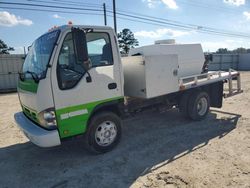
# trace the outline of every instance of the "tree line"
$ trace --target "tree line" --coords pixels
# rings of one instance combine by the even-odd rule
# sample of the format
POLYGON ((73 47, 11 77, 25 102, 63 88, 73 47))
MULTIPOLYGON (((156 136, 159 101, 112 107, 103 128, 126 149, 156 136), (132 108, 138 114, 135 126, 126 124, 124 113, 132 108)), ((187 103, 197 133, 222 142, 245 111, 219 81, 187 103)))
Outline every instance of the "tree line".
POLYGON ((239 54, 250 53, 250 48, 246 49, 248 48, 239 47, 241 48, 238 48, 233 50, 229 50, 226 48, 220 48, 214 53, 219 54, 239 54))
POLYGON ((14 48, 13 47, 9 47, 4 41, 0 39, 0 54, 9 54, 10 51, 14 51, 14 48))

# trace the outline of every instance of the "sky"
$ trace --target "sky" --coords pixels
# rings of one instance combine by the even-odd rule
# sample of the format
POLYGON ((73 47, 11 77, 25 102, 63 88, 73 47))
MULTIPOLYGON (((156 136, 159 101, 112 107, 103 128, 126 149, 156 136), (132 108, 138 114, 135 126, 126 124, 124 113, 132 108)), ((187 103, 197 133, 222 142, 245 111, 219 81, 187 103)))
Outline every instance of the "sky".
MULTIPOLYGON (((177 43, 201 43, 204 52, 212 52, 220 48, 234 49, 240 47, 250 48, 250 0, 156 0, 116 0, 116 4, 117 12, 133 15, 133 13, 159 18, 159 22, 166 18, 169 22, 192 27, 187 29, 177 26, 162 24, 154 24, 146 19, 140 20, 122 15, 117 15, 117 22, 118 32, 125 28, 129 28, 138 40, 140 46, 152 44, 157 40, 168 39, 175 39, 177 43), (207 27, 221 31, 234 34, 234 36, 224 35, 213 33, 206 33, 202 31, 207 27), (248 37, 235 36, 236 35, 246 35, 248 37)), ((34 40, 54 26, 66 25, 71 20, 73 24, 88 25, 104 25, 103 11, 86 11, 80 10, 58 9, 42 7, 37 7, 4 4, 5 2, 55 6, 72 7, 94 9, 101 7, 104 2, 107 6, 107 10, 112 11, 112 0, 19 0, 0 0, 0 38, 8 45, 15 48, 14 53, 23 53, 23 47, 27 47, 31 45, 34 40), (58 12, 38 11, 24 10, 24 8, 46 9, 60 11, 58 12)), ((108 26, 113 27, 113 17, 108 12, 108 26)))

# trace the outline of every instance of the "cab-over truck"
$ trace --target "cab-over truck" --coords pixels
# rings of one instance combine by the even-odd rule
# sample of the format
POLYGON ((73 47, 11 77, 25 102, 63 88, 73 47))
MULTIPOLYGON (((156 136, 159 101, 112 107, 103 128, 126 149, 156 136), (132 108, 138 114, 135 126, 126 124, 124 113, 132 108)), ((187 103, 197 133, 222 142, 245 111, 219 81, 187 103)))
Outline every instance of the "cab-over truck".
POLYGON ((202 73, 202 68, 204 61, 204 56, 200 44, 181 45, 160 41, 153 45, 132 49, 128 57, 121 58, 115 32, 110 27, 65 25, 53 29, 36 39, 30 48, 19 75, 18 88, 18 94, 22 110, 14 115, 17 124, 31 142, 41 147, 50 147, 60 145, 63 140, 79 135, 83 135, 83 142, 86 147, 94 152, 101 153, 109 151, 115 147, 121 138, 121 130, 122 119, 139 111, 153 107, 179 108, 179 110, 184 116, 193 120, 200 120, 206 117, 210 107, 221 108, 223 97, 228 97, 242 92, 240 85, 240 74, 236 71, 222 72, 224 71, 202 73), (225 82, 229 84, 228 93, 224 93, 223 88, 225 82), (237 89, 233 89, 232 80, 237 80, 237 89))

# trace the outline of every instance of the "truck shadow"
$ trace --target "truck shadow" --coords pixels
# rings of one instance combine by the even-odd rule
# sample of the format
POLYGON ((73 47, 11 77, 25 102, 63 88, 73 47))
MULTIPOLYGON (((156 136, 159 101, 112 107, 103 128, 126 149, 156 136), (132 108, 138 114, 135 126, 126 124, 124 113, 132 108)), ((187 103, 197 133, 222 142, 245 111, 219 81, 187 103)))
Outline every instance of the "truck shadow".
POLYGON ((218 110, 212 110, 207 119, 199 122, 194 122, 184 119, 174 110, 161 113, 157 111, 146 112, 130 119, 124 120, 123 131, 123 136, 121 142, 116 149, 108 153, 100 155, 92 155, 85 151, 82 146, 81 139, 74 140, 65 142, 62 146, 48 149, 38 148, 29 142, 10 146, 4 148, 0 148, 0 163, 1 185, 8 187, 63 187, 129 187, 138 177, 191 153, 192 152, 206 146, 212 138, 216 138, 221 139, 236 128, 237 123, 241 115, 229 113, 218 110))

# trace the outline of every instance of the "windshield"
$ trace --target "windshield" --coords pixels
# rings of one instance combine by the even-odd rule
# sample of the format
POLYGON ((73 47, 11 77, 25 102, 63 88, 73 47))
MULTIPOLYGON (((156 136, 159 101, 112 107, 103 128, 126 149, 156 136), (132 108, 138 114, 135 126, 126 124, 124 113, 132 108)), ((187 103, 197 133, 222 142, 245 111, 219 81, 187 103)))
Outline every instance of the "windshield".
POLYGON ((58 37, 60 31, 58 30, 45 34, 40 37, 32 44, 26 57, 23 66, 22 71, 25 75, 25 78, 30 78, 34 77, 34 75, 39 79, 45 78, 48 64, 53 50, 58 37), (30 74, 25 74, 28 73, 30 74))

